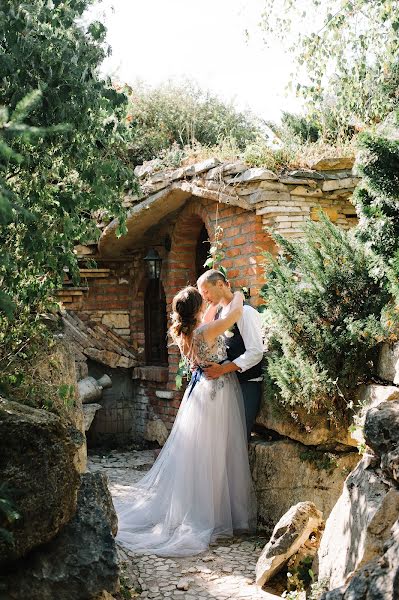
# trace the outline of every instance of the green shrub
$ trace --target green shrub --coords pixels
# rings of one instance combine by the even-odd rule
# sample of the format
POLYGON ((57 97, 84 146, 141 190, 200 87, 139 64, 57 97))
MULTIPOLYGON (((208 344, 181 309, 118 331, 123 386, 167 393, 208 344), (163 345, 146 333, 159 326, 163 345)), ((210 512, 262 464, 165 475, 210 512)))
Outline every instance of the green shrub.
POLYGON ((296 136, 303 142, 315 142, 321 137, 320 124, 313 118, 302 115, 298 115, 286 112, 282 112, 282 126, 287 128, 292 134, 296 136))
POLYGON ((263 289, 268 321, 272 322, 267 363, 267 375, 274 384, 276 393, 284 404, 291 406, 303 405, 309 412, 316 407, 324 406, 333 414, 351 405, 357 384, 367 379, 372 373, 374 356, 378 344, 392 335, 392 325, 398 319, 388 291, 386 269, 353 235, 333 225, 323 213, 320 222, 307 222, 303 241, 290 241, 274 233, 274 238, 281 248, 281 254, 277 258, 267 253, 266 276, 267 282, 263 289))
POLYGON ((128 121, 130 125, 131 140, 129 154, 134 165, 155 158, 164 150, 176 143, 181 148, 198 144, 207 147, 216 146, 223 139, 234 140, 239 149, 243 150, 247 142, 255 140, 261 133, 261 122, 248 112, 237 111, 232 103, 225 103, 209 93, 202 91, 192 83, 180 85, 170 83, 151 89, 138 85, 134 88, 124 88, 129 96, 129 104, 128 121))
MULTIPOLYGON (((361 184, 354 194, 354 200, 360 220, 357 230, 359 239, 371 246, 374 251, 393 264, 398 263, 399 237, 399 112, 395 112, 376 132, 367 132, 360 135, 358 139, 359 149, 356 165, 357 172, 362 178, 361 184)), ((399 270, 395 267, 397 274, 399 270)))

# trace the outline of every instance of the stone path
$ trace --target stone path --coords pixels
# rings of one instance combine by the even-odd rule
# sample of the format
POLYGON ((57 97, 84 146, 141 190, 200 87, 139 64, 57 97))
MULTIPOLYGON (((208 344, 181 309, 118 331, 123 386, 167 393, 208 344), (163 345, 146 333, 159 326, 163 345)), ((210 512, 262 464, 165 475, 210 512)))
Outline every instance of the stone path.
MULTIPOLYGON (((138 598, 158 600, 166 598, 173 600, 223 600, 234 599, 257 600, 273 600, 280 597, 267 592, 257 587, 254 581, 254 573, 256 562, 267 540, 259 537, 238 537, 212 544, 208 551, 194 557, 174 558, 158 557, 154 555, 136 555, 120 547, 122 593, 121 598, 138 598)), ((89 471, 101 471, 108 476, 111 493, 115 497, 120 497, 129 492, 130 486, 141 478, 154 462, 154 452, 150 450, 142 451, 133 450, 128 452, 112 452, 105 455, 93 455, 89 457, 89 471)))

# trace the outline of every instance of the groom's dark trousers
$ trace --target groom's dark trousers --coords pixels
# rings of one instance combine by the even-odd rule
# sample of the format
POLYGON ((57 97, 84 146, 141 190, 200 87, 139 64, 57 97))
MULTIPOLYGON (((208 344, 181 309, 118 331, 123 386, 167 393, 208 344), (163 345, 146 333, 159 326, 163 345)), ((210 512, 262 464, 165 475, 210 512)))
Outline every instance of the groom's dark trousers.
MULTIPOLYGON (((237 376, 243 393, 247 434, 248 442, 250 439, 251 431, 260 407, 262 388, 262 381, 251 381, 252 379, 262 379, 262 359, 259 363, 243 372, 237 372, 237 376)), ((228 360, 233 361, 245 352, 245 344, 236 323, 231 330, 229 336, 224 336, 227 352, 228 360)))
POLYGON ((251 431, 256 419, 256 417, 260 407, 262 388, 262 382, 252 381, 241 381, 240 386, 243 394, 245 413, 247 436, 247 440, 250 441, 251 431))

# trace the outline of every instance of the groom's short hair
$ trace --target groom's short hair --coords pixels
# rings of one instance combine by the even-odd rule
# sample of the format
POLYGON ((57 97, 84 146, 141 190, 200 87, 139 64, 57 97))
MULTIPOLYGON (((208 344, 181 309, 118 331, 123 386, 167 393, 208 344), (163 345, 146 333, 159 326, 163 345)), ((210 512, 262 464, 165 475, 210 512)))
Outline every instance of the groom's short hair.
POLYGON ((206 271, 198 278, 197 283, 198 286, 205 283, 206 284, 210 284, 215 285, 217 281, 221 281, 226 284, 227 284, 227 280, 223 273, 215 269, 211 269, 211 270, 206 271))

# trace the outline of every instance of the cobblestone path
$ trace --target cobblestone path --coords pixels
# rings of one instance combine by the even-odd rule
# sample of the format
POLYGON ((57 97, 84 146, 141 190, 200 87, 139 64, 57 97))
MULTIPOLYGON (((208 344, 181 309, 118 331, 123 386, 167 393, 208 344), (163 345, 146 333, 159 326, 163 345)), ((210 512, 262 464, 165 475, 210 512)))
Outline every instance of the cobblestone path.
MULTIPOLYGON (((137 555, 119 547, 122 573, 122 584, 127 593, 131 590, 130 597, 157 600, 167 598, 179 600, 226 600, 231 599, 262 600, 273 600, 280 597, 267 592, 257 587, 254 581, 254 571, 257 560, 267 540, 259 537, 238 537, 212 544, 208 551, 194 557, 174 558, 158 557, 154 555, 137 555)), ((134 451, 127 452, 110 452, 106 456, 96 455, 89 456, 89 471, 100 471, 108 475, 109 485, 113 497, 120 497, 127 493, 131 485, 139 480, 152 465, 154 461, 154 452, 150 450, 142 451, 134 451)))

